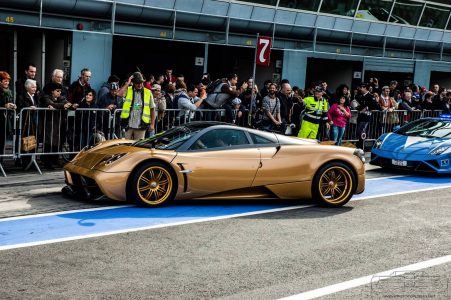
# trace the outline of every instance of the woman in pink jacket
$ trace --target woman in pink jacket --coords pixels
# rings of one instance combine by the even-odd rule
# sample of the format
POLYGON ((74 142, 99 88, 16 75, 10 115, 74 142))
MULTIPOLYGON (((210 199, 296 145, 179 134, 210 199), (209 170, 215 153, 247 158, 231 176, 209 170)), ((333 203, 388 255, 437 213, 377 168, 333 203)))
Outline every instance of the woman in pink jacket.
POLYGON ((342 138, 347 124, 351 116, 351 114, 348 100, 344 96, 340 97, 340 98, 338 103, 334 103, 331 107, 328 112, 328 117, 331 124, 331 139, 336 141, 336 145, 341 145, 342 138))

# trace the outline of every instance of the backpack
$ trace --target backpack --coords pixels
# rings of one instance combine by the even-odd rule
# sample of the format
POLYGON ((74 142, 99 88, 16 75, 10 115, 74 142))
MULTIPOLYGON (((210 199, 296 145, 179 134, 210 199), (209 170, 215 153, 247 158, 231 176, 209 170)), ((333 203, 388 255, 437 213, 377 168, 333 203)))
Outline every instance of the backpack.
POLYGON ((215 91, 220 84, 224 82, 223 81, 222 79, 217 79, 214 81, 210 82, 206 88, 206 94, 215 93, 215 91))
POLYGON ((175 96, 172 103, 173 107, 173 109, 179 109, 178 105, 178 101, 180 97, 184 98, 189 99, 184 93, 180 93, 179 95, 175 96))
POLYGON ((221 91, 223 86, 227 84, 225 81, 218 79, 212 85, 211 83, 210 92, 207 90, 207 97, 205 100, 206 103, 212 107, 210 108, 216 109, 221 108, 228 100, 232 98, 232 96, 226 93, 222 93, 221 91))

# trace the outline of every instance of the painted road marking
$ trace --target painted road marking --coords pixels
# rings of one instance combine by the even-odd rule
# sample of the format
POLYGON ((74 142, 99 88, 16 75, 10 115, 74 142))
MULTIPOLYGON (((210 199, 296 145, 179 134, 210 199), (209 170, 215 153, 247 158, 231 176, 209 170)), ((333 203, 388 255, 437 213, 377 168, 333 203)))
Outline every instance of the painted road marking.
POLYGON ((2 222, 16 220, 33 218, 40 217, 51 216, 68 214, 72 213, 85 212, 91 212, 95 211, 112 209, 128 207, 135 207, 135 205, 119 205, 115 206, 105 206, 93 208, 70 210, 58 212, 45 213, 32 215, 19 216, 0 219, 0 223, 2 222))
POLYGON ((364 193, 354 196, 351 200, 371 199, 369 198, 382 197, 403 194, 441 188, 446 188, 451 187, 451 177, 434 177, 412 176, 391 176, 393 177, 377 178, 366 180, 366 185, 364 193))
POLYGON ((210 206, 179 206, 156 208, 151 209, 135 207, 119 208, 50 216, 5 222, 0 231, 0 251, 5 250, 53 243, 74 240, 104 236, 137 231, 218 220, 232 218, 304 208, 313 207, 313 205, 292 206, 286 207, 273 205, 233 206, 210 206))
MULTIPOLYGON (((47 214, 1 219, 0 222, 0 250, 10 249, 94 237, 187 224, 212 221, 216 220, 305 208, 313 205, 291 206, 281 204, 277 205, 194 205, 187 206, 179 205, 152 209, 128 206, 107 207, 47 214)), ((434 178, 409 176, 401 177, 397 176, 375 181, 368 181, 366 190, 363 194, 353 197, 353 201, 382 197, 403 193, 410 193, 428 189, 434 189, 451 187, 449 178, 434 178)))
POLYGON ((386 271, 343 282, 313 290, 305 292, 295 295, 283 298, 283 300, 303 300, 312 299, 332 294, 364 285, 377 282, 381 280, 394 275, 400 275, 443 264, 451 262, 451 254, 446 256, 440 257, 425 261, 386 271))

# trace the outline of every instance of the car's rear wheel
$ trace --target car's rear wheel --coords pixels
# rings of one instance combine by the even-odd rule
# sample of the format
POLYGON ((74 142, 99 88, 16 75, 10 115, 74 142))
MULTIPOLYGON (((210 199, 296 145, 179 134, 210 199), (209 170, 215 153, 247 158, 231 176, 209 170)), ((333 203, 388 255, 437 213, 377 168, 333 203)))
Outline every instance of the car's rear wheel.
POLYGON ((132 199, 139 204, 144 206, 155 207, 166 205, 174 199, 176 192, 176 178, 172 169, 160 162, 149 162, 138 168, 133 174, 129 186, 131 190, 132 199))
POLYGON ((351 168, 341 162, 332 162, 321 167, 315 175, 312 185, 312 194, 315 200, 317 200, 321 206, 338 207, 344 205, 350 200, 356 189, 356 180, 351 168))

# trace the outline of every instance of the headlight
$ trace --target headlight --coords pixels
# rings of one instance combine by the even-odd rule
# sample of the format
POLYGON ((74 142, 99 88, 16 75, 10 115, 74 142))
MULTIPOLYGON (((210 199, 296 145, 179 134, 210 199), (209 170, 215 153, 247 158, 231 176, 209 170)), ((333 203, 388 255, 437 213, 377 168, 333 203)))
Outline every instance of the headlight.
POLYGON ((440 155, 445 152, 445 151, 449 149, 449 146, 440 146, 432 150, 429 154, 434 155, 440 155))
POLYGON ((354 155, 360 158, 363 163, 365 163, 365 154, 363 150, 361 149, 355 149, 353 153, 353 155, 354 155))
POLYGON ((128 153, 119 153, 117 154, 113 154, 115 155, 104 157, 98 164, 97 162, 96 166, 102 165, 100 164, 108 165, 118 160, 127 154, 128 153))
POLYGON ((381 149, 380 148, 383 142, 382 140, 378 139, 373 146, 373 148, 377 149, 381 149))

